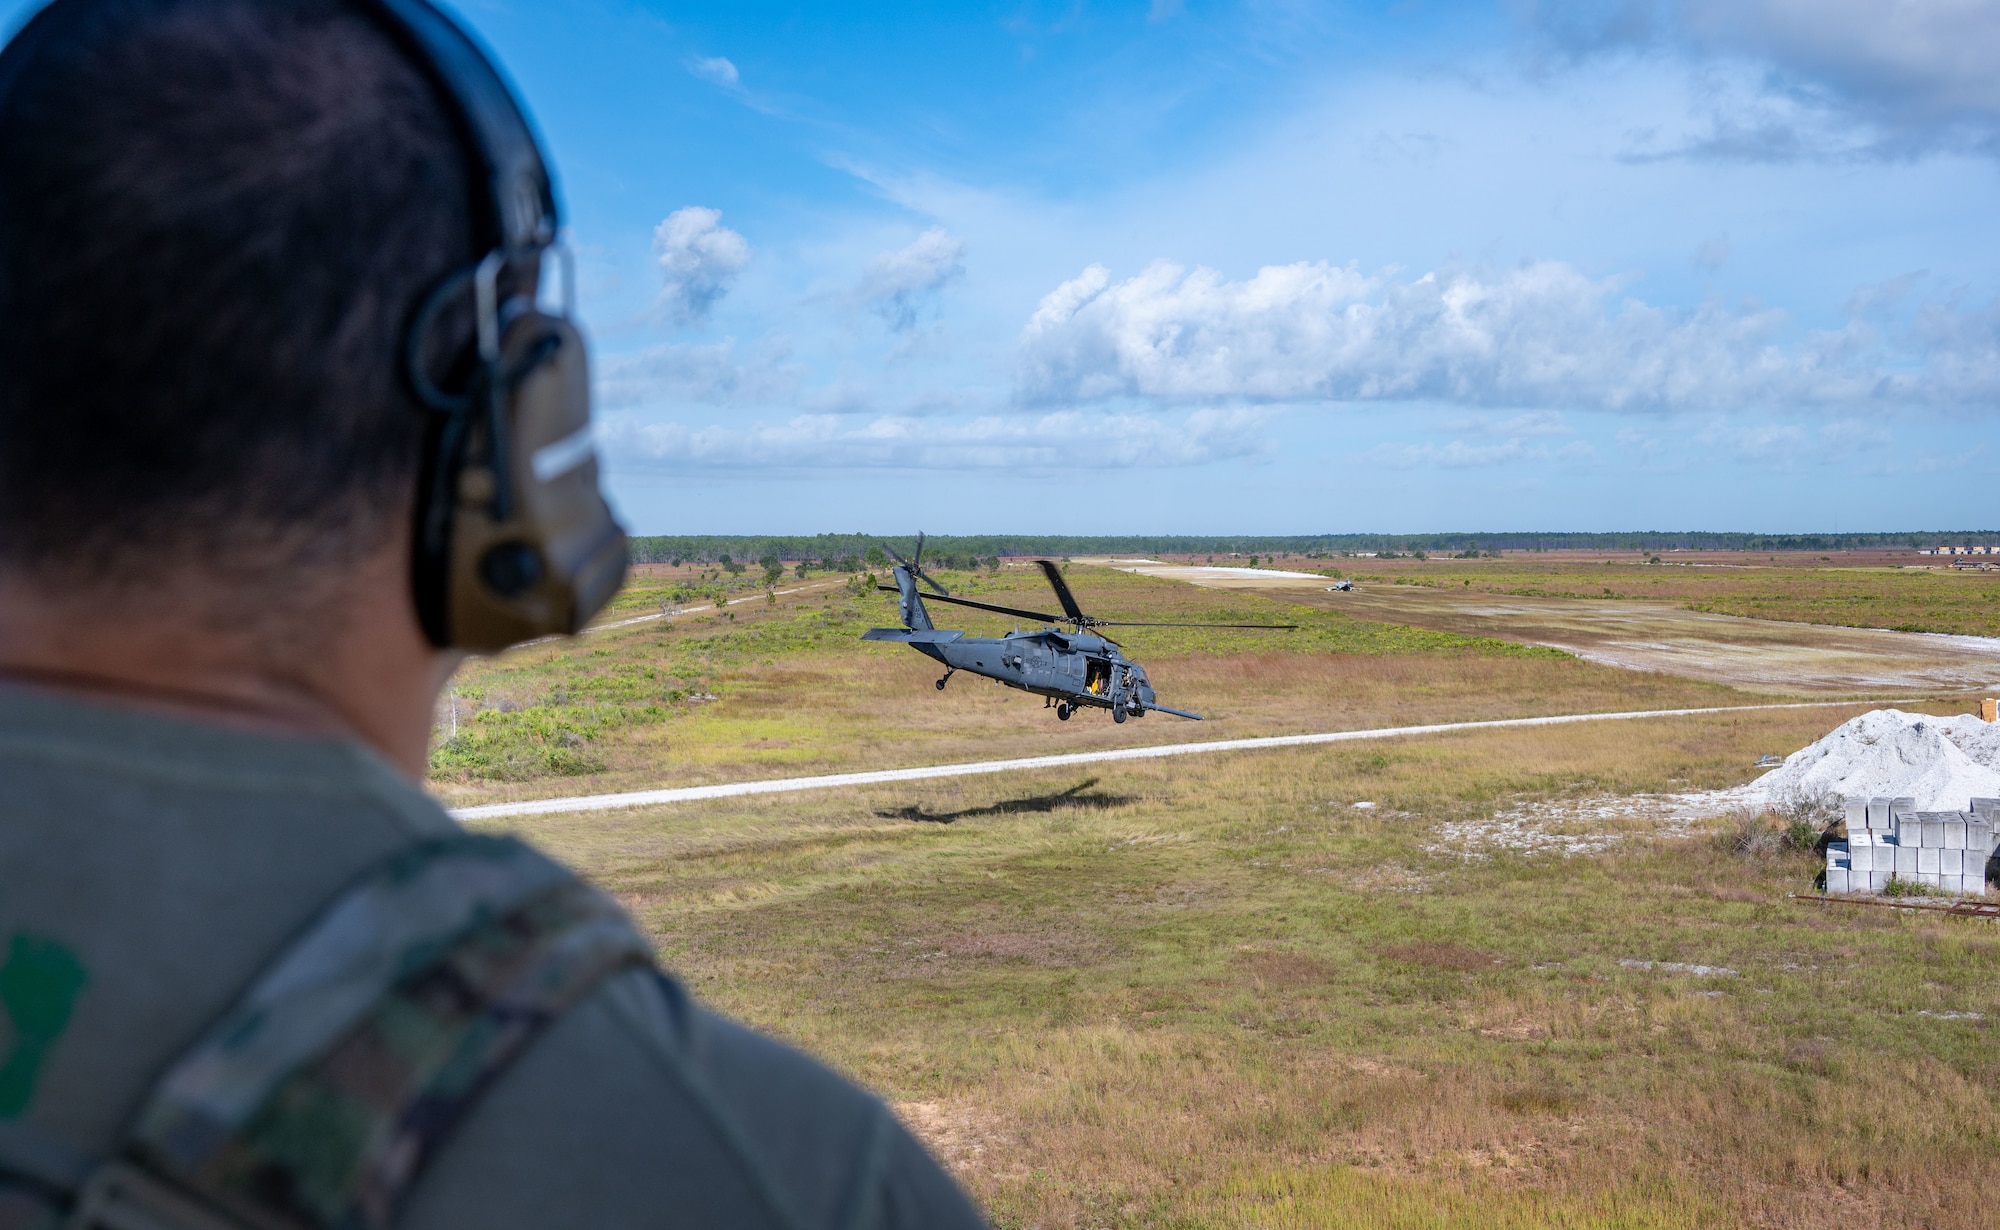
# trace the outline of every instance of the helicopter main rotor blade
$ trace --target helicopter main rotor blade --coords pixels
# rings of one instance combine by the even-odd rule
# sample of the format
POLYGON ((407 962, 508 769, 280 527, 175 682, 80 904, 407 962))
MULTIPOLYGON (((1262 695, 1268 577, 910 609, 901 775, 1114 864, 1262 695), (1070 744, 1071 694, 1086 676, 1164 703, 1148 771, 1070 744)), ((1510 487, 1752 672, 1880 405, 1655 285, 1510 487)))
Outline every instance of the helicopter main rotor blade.
POLYGON ((1091 620, 1090 625, 1096 627, 1179 627, 1268 630, 1297 630, 1301 625, 1291 624, 1249 624, 1227 623, 1184 622, 1104 621, 1091 620))
MULTIPOLYGON (((1047 623, 1055 623, 1064 622, 1061 617, 1050 614, 991 604, 942 594, 937 596, 936 600, 1047 623)), ((900 592, 894 587, 879 584, 877 588, 889 592, 900 592)))
POLYGON ((916 537, 915 558, 916 563, 912 565, 912 572, 917 578, 932 589, 938 596, 948 596, 948 591, 940 584, 931 579, 921 568, 921 560, 926 539, 925 533, 920 530, 916 537))
MULTIPOLYGON (((898 562, 910 571, 914 579, 929 587, 939 596, 948 596, 948 591, 928 576, 919 565, 907 560, 886 543, 881 543, 882 548, 898 562)), ((921 559, 921 547, 922 535, 920 532, 917 559, 921 559)))
POLYGON ((1062 576, 1060 569, 1054 562, 1046 559, 1036 561, 1048 580, 1067 618, 1071 621, 1084 621, 1089 618, 1084 615, 1062 576))

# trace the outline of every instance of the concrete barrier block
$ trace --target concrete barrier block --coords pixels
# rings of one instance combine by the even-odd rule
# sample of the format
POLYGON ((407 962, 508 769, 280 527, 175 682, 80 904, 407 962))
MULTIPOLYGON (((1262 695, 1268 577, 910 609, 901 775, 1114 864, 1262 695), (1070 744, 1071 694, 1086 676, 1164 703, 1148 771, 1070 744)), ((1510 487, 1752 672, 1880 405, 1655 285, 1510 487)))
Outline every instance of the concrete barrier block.
POLYGON ((1923 813, 1921 822, 1921 837, 1917 845, 1936 850, 1944 847, 1944 819, 1940 813, 1923 813))
POLYGON ((1865 799, 1848 798, 1843 800, 1844 821, 1850 833, 1867 827, 1867 808, 1865 799))
POLYGON ((2000 799, 1974 797, 1970 801, 1968 810, 1976 815, 1984 817, 1991 821, 2000 811, 2000 799))
POLYGON ((1967 850, 1990 854, 1993 847, 1993 828, 1991 822, 1982 818, 1977 818, 1967 823, 1967 850))
POLYGON ((1917 857, 1917 871, 1919 876, 1937 876, 1940 872, 1939 856, 1943 851, 1934 847, 1921 847, 1916 851, 1917 857))
POLYGON ((1914 878, 1918 871, 1918 848, 1911 846, 1898 846, 1894 848, 1893 863, 1893 872, 1907 878, 1914 878))
POLYGON ((1983 876, 1977 877, 1968 874, 1962 878, 1962 895, 1971 896, 1982 896, 1986 894, 1987 887, 1983 876))
POLYGON ((1867 800, 1865 811, 1867 827, 1878 830, 1888 829, 1890 825, 1890 800, 1882 796, 1874 796, 1867 800))
POLYGON ((1885 891, 1892 873, 1879 871, 1869 872, 1869 891, 1876 893, 1885 891))
POLYGON ((1850 878, 1851 874, 1849 870, 1835 867, 1828 869, 1826 878, 1827 892, 1831 894, 1846 894, 1850 892, 1850 878))
POLYGON ((1947 848, 1938 851, 1938 865, 1941 874, 1957 876, 1963 873, 1965 852, 1961 849, 1947 848))
POLYGON ((1961 888, 1962 876, 1945 874, 1940 873, 1937 877, 1937 887, 1943 892, 1949 895, 1956 896, 1962 895, 1961 888))
POLYGON ((1891 800, 1890 812, 1893 825, 1899 844, 1918 845, 1915 837, 1905 837, 1906 821, 1917 812, 1914 799, 1906 796, 1901 796, 1891 800))
POLYGON ((1955 817, 1946 821, 1943 826, 1942 849, 1962 851, 1966 848, 1967 822, 1961 817, 1955 817))

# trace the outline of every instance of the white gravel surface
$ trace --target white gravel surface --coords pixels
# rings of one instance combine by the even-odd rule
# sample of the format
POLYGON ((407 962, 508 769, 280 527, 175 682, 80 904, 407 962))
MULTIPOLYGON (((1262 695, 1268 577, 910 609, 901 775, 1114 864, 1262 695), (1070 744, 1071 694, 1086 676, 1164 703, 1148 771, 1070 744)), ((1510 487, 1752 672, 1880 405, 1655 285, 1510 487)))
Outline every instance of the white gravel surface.
POLYGON ((1913 797, 1916 810, 1963 810, 1972 797, 2000 797, 2000 723, 1987 723, 1972 715, 1941 717, 1885 709, 1872 711, 1846 722, 1815 743, 1789 756, 1782 765, 1751 784, 1769 802, 1825 794, 1844 798, 1913 797))

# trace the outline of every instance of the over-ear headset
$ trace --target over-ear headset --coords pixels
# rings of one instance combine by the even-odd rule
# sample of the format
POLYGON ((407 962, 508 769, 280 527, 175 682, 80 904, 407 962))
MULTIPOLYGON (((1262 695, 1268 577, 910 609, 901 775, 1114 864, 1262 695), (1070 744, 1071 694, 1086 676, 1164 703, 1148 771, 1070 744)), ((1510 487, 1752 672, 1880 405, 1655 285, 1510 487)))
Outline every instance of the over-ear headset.
MULTIPOLYGON (((431 416, 416 499, 412 583, 420 623, 433 645, 491 653, 541 635, 574 633, 611 598, 626 573, 627 541, 599 490, 585 346, 567 311, 574 276, 556 240, 561 217, 546 164, 530 125, 495 66, 466 33, 427 0, 351 0, 357 11, 373 19, 435 87, 461 137, 472 185, 477 264, 446 276, 412 313, 402 357, 405 379, 431 416), (475 326, 470 355, 439 358, 431 339, 449 308, 470 305, 475 326), (553 252, 563 258, 565 314, 545 314, 534 301, 544 258, 553 252), (462 388, 442 388, 433 371, 468 372, 462 388)), ((12 40, 0 60, 0 100, 40 43, 92 7, 93 0, 55 0, 12 40)))

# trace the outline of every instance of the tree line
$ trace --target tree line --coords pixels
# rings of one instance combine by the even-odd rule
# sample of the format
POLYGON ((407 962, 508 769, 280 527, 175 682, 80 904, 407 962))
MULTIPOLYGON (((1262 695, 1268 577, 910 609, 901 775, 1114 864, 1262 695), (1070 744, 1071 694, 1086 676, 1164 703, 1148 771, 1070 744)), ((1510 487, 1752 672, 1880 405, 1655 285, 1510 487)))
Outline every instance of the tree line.
MULTIPOLYGON (((940 535, 926 539, 925 558, 944 568, 980 567, 999 557, 1103 555, 1338 555, 1357 552, 1448 553, 1499 551, 1597 550, 1819 551, 1909 548, 2000 543, 2000 531, 1919 531, 1880 533, 1770 534, 1705 531, 1543 532, 1195 536, 1173 535, 940 535)), ((907 556, 914 548, 914 537, 854 533, 789 536, 712 535, 700 536, 641 536, 631 539, 631 559, 638 563, 692 563, 741 571, 757 565, 769 573, 771 562, 807 562, 833 572, 885 565, 884 542, 907 556)))

